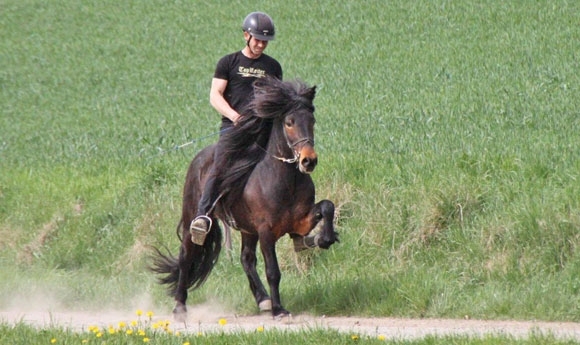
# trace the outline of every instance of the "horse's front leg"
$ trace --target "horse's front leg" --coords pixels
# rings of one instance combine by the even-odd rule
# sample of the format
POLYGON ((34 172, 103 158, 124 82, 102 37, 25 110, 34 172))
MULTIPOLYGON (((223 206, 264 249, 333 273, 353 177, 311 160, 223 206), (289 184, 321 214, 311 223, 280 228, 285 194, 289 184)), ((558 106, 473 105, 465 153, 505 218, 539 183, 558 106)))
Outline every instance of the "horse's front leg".
POLYGON ((338 234, 334 229, 334 216, 335 208, 333 203, 328 200, 322 200, 314 206, 308 216, 311 223, 311 229, 314 229, 322 220, 322 230, 313 234, 304 237, 300 236, 293 236, 295 251, 300 251, 306 249, 318 247, 325 249, 327 249, 336 242, 339 242, 338 234))
POLYGON ((242 233, 241 263, 249 281, 250 288, 253 294, 260 311, 268 311, 272 310, 272 305, 271 300, 257 272, 256 267, 257 260, 256 255, 256 251, 258 239, 258 235, 251 235, 246 233, 242 233))
POLYGON ((291 314, 282 307, 279 290, 279 286, 281 278, 281 274, 276 255, 275 244, 277 240, 274 234, 270 232, 265 232, 260 234, 260 246, 264 258, 265 264, 267 281, 270 287, 270 292, 272 304, 272 313, 273 317, 277 318, 289 315, 291 314))
POLYGON ((317 209, 323 222, 323 227, 319 237, 316 242, 316 245, 324 249, 328 249, 330 246, 336 242, 339 242, 338 234, 334 229, 334 220, 335 206, 331 201, 327 200, 323 200, 315 205, 315 209, 317 209))

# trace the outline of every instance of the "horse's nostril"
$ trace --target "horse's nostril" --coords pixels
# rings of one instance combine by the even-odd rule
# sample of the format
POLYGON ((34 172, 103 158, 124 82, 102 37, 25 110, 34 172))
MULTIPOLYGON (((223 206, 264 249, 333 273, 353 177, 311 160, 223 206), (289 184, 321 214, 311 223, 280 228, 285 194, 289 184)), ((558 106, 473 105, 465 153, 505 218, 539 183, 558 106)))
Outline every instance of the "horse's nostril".
POLYGON ((306 157, 302 160, 301 164, 305 167, 313 168, 316 166, 317 162, 317 157, 312 158, 306 157))

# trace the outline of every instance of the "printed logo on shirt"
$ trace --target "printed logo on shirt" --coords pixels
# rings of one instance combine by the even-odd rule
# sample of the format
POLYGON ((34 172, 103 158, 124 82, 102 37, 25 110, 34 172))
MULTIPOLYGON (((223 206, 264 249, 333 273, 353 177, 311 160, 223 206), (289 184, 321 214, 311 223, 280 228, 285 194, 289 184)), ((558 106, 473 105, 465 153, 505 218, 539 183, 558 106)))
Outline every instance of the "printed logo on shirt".
POLYGON ((266 71, 261 69, 251 67, 247 67, 239 66, 238 69, 238 74, 243 77, 248 77, 261 78, 265 76, 266 75, 266 71))

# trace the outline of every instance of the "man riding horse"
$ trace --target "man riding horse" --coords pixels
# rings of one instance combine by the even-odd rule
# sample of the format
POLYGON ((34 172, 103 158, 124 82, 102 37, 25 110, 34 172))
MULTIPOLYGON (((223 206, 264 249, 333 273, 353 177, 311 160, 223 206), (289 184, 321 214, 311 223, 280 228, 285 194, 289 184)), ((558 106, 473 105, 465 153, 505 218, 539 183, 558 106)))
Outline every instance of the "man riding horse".
MULTIPOLYGON (((217 64, 211 86, 210 95, 210 104, 222 115, 221 134, 236 124, 248 110, 248 106, 253 98, 253 83, 262 77, 269 76, 277 78, 281 80, 283 76, 282 68, 277 60, 263 53, 269 42, 275 38, 275 28, 272 19, 266 14, 262 12, 253 12, 245 17, 243 24, 243 33, 246 44, 243 49, 222 57, 217 64)), ((225 167, 213 165, 205 185, 198 206, 196 216, 189 227, 192 234, 201 234, 201 236, 192 236, 192 242, 200 241, 199 245, 203 244, 203 234, 207 233, 211 227, 211 220, 209 216, 219 196, 218 188, 220 175, 225 167)), ((214 161, 218 161, 223 149, 222 140, 222 135, 220 135, 214 154, 214 161)))

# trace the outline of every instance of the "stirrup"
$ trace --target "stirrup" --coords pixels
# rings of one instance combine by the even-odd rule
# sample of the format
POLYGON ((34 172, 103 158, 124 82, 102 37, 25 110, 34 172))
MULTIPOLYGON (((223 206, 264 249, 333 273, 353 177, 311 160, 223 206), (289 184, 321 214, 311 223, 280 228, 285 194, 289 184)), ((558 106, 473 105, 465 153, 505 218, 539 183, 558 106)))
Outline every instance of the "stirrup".
POLYGON ((191 238, 192 242, 197 245, 204 245, 205 239, 211 228, 213 223, 211 218, 205 215, 201 215, 196 217, 192 222, 190 226, 190 230, 191 238))

